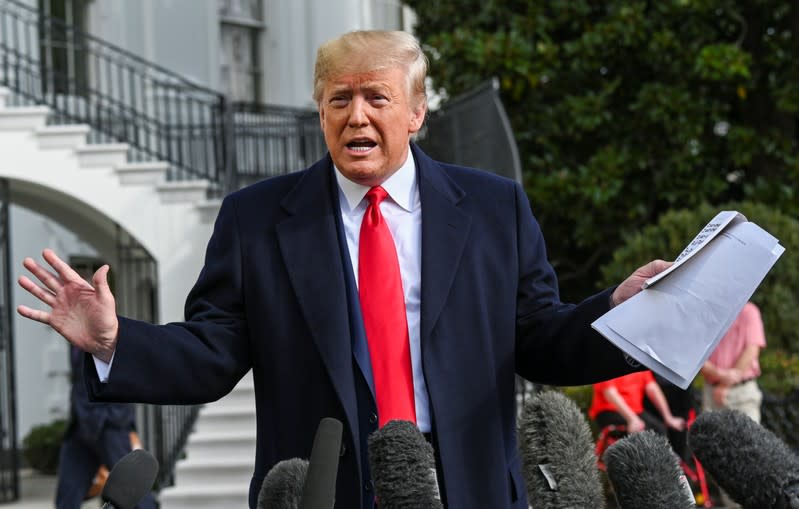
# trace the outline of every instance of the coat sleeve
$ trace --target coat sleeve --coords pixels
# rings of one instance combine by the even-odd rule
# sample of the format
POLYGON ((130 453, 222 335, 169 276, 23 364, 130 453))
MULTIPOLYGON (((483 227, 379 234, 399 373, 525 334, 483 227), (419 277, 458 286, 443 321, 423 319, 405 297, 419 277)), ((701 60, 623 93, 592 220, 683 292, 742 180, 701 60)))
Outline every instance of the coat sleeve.
POLYGON ((250 368, 249 338, 243 300, 244 278, 242 272, 240 232, 233 199, 229 196, 222 204, 206 253, 205 264, 185 303, 186 322, 156 325, 120 317, 118 342, 107 383, 100 382, 92 365, 86 367, 88 388, 93 400, 130 401, 158 404, 193 404, 213 401, 227 394, 250 368))
POLYGON ((548 260, 544 238, 539 225, 533 215, 528 200, 521 187, 516 185, 516 207, 519 274, 516 322, 516 369, 518 374, 534 382, 552 385, 584 385, 626 374, 637 369, 620 350, 591 328, 591 323, 610 309, 610 297, 613 289, 607 289, 586 299, 578 305, 561 303, 556 275, 548 260))

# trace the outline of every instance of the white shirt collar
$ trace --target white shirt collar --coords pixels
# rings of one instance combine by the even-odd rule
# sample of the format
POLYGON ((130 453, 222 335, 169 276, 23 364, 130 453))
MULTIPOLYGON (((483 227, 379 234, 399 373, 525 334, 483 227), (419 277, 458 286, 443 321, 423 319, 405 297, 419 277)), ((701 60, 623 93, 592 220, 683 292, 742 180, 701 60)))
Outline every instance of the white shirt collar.
MULTIPOLYGON (((410 149, 406 160, 401 167, 381 185, 396 204, 407 211, 412 211, 418 200, 415 165, 410 149)), ((356 208, 364 198, 370 187, 353 182, 345 177, 334 164, 335 175, 340 189, 345 199, 346 204, 350 211, 356 208)))

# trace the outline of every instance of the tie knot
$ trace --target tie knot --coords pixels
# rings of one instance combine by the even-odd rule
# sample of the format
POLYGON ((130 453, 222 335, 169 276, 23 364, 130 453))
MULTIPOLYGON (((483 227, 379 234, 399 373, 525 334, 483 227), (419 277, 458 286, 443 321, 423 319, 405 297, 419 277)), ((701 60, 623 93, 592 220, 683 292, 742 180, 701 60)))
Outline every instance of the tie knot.
POLYGON ((377 186, 372 188, 367 192, 366 197, 372 206, 377 206, 389 195, 382 186, 377 186))

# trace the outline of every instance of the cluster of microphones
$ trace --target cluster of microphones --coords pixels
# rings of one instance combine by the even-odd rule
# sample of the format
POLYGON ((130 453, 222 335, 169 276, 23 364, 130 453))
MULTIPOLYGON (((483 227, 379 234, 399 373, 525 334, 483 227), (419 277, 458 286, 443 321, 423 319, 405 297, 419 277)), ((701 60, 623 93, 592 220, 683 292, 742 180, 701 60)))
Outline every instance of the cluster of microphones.
MULTIPOLYGON (((606 501, 591 431, 584 415, 573 401, 558 391, 543 391, 530 398, 524 405, 519 432, 519 443, 530 509, 605 508, 606 501)), ((690 448, 719 486, 744 509, 799 509, 799 459, 781 439, 739 411, 722 410, 701 413, 689 429, 688 439, 690 448)), ((619 509, 679 509, 696 508, 696 500, 678 459, 666 438, 651 430, 627 435, 607 448, 602 457, 619 509)), ((379 509, 438 509, 443 507, 436 480, 434 451, 414 424, 406 421, 391 421, 370 436, 368 455, 379 509)), ((320 424, 309 461, 296 459, 281 461, 267 474, 258 499, 258 509, 332 509, 335 499, 335 486, 342 426, 336 419, 324 419, 320 424)))
MULTIPOLYGON (((702 412, 688 429, 688 446, 719 487, 743 509, 799 509, 799 457, 776 435, 736 409, 702 412)), ((587 421, 574 402, 559 392, 550 391, 539 393, 526 403, 523 412, 519 438, 530 505, 534 509, 605 508, 605 499, 598 470, 594 444, 587 421)), ((677 456, 664 436, 650 430, 627 435, 607 448, 602 457, 618 508, 679 509, 696 507, 697 503, 677 456)))
MULTIPOLYGON (((519 444, 530 507, 534 509, 605 508, 606 497, 600 476, 592 433, 584 415, 573 401, 558 391, 542 391, 531 398, 524 404, 519 431, 519 444)), ((722 410, 701 413, 689 430, 689 446, 720 487, 744 509, 799 509, 799 459, 783 441, 739 411, 722 410)), ((676 455, 665 437, 650 430, 629 435, 614 443, 602 454, 608 476, 619 509, 679 509, 696 507, 696 500, 676 455)), ((440 509, 442 504, 436 481, 434 451, 413 423, 402 421, 391 421, 369 437, 369 460, 379 509, 440 509)), ((320 424, 309 461, 293 459, 280 462, 267 474, 258 501, 258 509, 328 509, 333 507, 342 425, 336 419, 324 419, 320 424)))
MULTIPOLYGON (((543 391, 530 398, 524 405, 519 432, 519 443, 530 509, 605 508, 605 499, 591 432, 584 415, 572 400, 557 391, 543 391)), ((721 410, 701 413, 689 429, 688 446, 720 487, 744 509, 799 509, 799 457, 778 437, 739 411, 721 410)), ((612 444, 602 456, 619 509, 679 509, 696 507, 695 499, 677 458, 666 438, 650 430, 631 434, 612 444)), ((415 425, 406 421, 391 421, 370 436, 368 442, 369 462, 379 509, 443 509, 436 478, 434 450, 415 425)), ((258 496, 257 509, 332 509, 335 501, 336 482, 343 426, 337 419, 325 418, 319 423, 309 460, 295 458, 278 462, 266 475, 258 496)), ((101 496, 106 508, 129 509, 134 507, 152 487, 158 468, 158 462, 145 450, 136 450, 119 461, 111 471, 101 496)))

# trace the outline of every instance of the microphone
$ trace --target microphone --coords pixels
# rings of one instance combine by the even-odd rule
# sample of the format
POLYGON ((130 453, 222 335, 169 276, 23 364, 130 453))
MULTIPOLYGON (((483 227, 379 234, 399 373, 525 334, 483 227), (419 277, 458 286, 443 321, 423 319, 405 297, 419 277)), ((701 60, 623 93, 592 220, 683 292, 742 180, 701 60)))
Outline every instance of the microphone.
POLYGON ((561 509, 578 507, 603 508, 605 504, 590 428, 583 414, 574 401, 558 391, 550 390, 536 393, 523 407, 520 428, 520 450, 525 481, 530 502, 534 507, 544 509, 561 509))
POLYGON ((143 449, 136 449, 126 455, 117 462, 111 470, 101 493, 101 499, 104 503, 102 509, 133 509, 146 494, 152 489, 159 467, 158 461, 152 454, 143 449))
POLYGON ((307 471, 307 477, 304 484, 300 500, 299 509, 333 509, 335 500, 336 483, 343 428, 342 422, 334 418, 327 417, 321 420, 315 436, 307 471))
POLYGON ((307 475, 309 462, 303 459, 293 458, 286 460, 280 461, 271 468, 264 479, 257 501, 257 509, 298 509, 307 475))
POLYGON ((726 493, 745 509, 799 509, 799 459, 780 438, 738 410, 724 409, 723 410, 702 412, 689 429, 688 437, 689 445, 703 466, 726 493))
POLYGON ((677 457, 665 436, 660 435, 650 429, 631 434, 608 447, 603 457, 607 470, 608 477, 614 490, 620 509, 632 509, 645 507, 651 509, 694 509, 696 505, 693 493, 681 468, 677 457))
POLYGON ((375 491, 380 509, 443 509, 437 481, 433 448, 426 440, 415 424, 409 421, 391 420, 368 437, 368 459, 374 482, 375 491))

